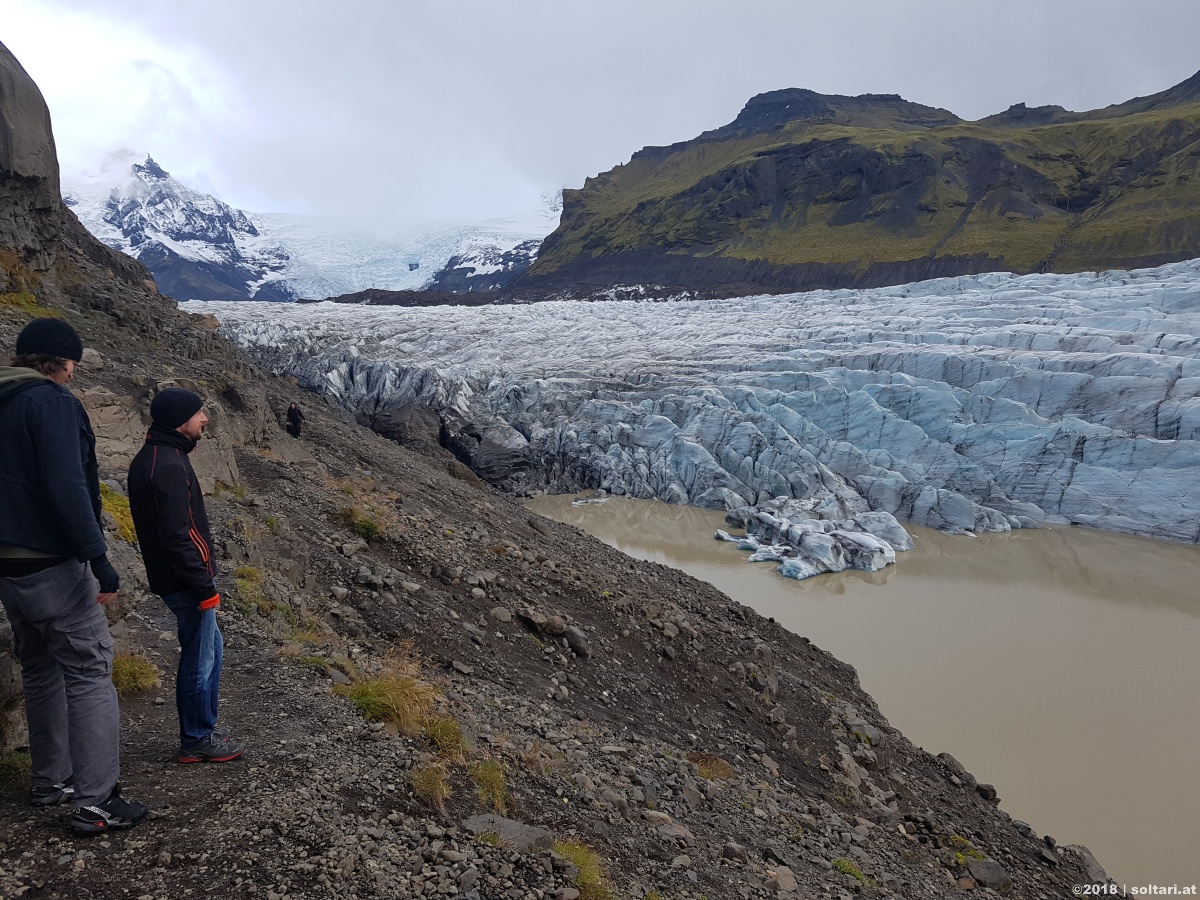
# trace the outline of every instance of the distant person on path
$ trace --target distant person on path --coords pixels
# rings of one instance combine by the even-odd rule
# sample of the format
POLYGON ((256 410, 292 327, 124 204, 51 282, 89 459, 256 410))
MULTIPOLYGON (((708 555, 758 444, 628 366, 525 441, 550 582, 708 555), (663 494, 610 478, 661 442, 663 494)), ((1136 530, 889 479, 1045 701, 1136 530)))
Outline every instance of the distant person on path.
POLYGON ((120 578, 108 559, 103 531, 95 440, 86 411, 66 387, 83 352, 82 339, 69 324, 57 318, 37 318, 18 335, 12 367, 0 367, 0 598, 9 618, 21 667, 32 767, 31 803, 42 808, 72 801, 76 809, 67 822, 76 830, 91 833, 131 827, 147 816, 147 807, 119 795, 119 703, 112 681, 113 644, 102 605, 117 596, 120 578))
POLYGON ((292 402, 287 411, 287 430, 289 434, 295 438, 300 438, 301 434, 301 427, 305 418, 303 413, 296 403, 292 402))
POLYGON ((177 674, 176 701, 180 724, 180 763, 225 762, 242 756, 246 746, 217 725, 220 678, 223 658, 223 640, 215 614, 221 600, 216 589, 213 545, 201 489, 188 456, 201 438, 207 421, 202 399, 193 392, 175 387, 158 392, 151 404, 152 422, 144 445, 131 464, 128 479, 130 505, 150 587, 176 616, 181 651, 177 674))

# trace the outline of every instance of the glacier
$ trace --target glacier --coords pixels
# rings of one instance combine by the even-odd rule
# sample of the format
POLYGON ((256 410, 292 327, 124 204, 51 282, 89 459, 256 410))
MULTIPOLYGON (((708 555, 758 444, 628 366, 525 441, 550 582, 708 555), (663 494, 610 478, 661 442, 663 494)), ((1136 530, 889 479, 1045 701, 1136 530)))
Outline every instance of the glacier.
POLYGON ((444 443, 491 483, 516 492, 596 490, 721 509, 795 576, 889 563, 908 538, 898 520, 966 534, 1065 522, 1192 543, 1200 541, 1200 259, 1153 269, 1060 275, 982 274, 875 289, 825 291, 719 300, 546 302, 523 306, 394 308, 321 304, 282 308, 243 303, 187 304, 188 311, 217 314, 224 330, 260 363, 340 402, 381 433, 412 407, 436 411, 444 443))

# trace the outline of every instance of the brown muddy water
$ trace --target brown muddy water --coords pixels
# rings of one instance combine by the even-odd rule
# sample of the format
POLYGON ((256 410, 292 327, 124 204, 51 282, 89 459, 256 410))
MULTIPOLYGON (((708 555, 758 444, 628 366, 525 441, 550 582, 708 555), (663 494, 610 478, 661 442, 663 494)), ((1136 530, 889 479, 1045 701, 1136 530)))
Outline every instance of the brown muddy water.
POLYGON ((997 785, 1004 811, 1065 843, 1086 844, 1113 878, 1130 886, 1200 883, 1200 548, 1077 528, 1057 527, 970 538, 907 525, 917 546, 880 573, 832 573, 800 582, 780 577, 770 563, 749 564, 735 545, 714 540, 713 531, 725 527, 721 512, 620 498, 572 507, 570 497, 537 497, 527 504, 542 515, 574 525, 632 556, 674 566, 708 582, 854 666, 890 723, 931 753, 948 751, 981 781, 997 785))

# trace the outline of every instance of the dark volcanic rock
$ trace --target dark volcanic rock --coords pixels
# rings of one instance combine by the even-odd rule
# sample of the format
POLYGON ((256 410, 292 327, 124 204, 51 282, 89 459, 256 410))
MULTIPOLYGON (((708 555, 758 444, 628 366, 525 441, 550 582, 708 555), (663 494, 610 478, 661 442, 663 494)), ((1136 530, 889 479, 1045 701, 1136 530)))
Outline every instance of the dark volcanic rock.
POLYGON ((492 246, 477 247, 463 253, 452 256, 427 286, 428 290, 456 293, 475 292, 492 292, 506 289, 523 275, 533 263, 541 244, 541 240, 529 240, 507 250, 492 246))
POLYGON ((0 42, 0 172, 6 178, 15 176, 27 180, 32 199, 43 206, 56 206, 59 187, 59 173, 49 111, 37 87, 14 56, 0 42))

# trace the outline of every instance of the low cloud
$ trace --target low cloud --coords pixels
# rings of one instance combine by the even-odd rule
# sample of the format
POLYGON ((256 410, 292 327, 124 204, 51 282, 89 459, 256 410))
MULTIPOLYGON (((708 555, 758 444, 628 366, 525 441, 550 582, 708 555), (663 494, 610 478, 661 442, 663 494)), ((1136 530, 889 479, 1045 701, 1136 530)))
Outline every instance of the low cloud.
POLYGON ((118 146, 144 148, 177 177, 247 209, 382 216, 409 222, 490 218, 533 204, 542 192, 572 185, 628 159, 639 147, 687 139, 731 120, 752 94, 785 87, 807 87, 826 93, 891 93, 975 119, 1021 102, 1089 109, 1164 89, 1190 75, 1197 62, 1191 43, 1200 26, 1200 7, 1189 0, 1148 2, 1135 17, 1113 0, 973 2, 859 0, 840 4, 768 0, 738 7, 714 0, 571 2, 545 0, 376 3, 369 0, 211 1, 203 4, 141 0, 8 0, 4 40, 39 82, 51 107, 63 167, 85 167, 118 146))

